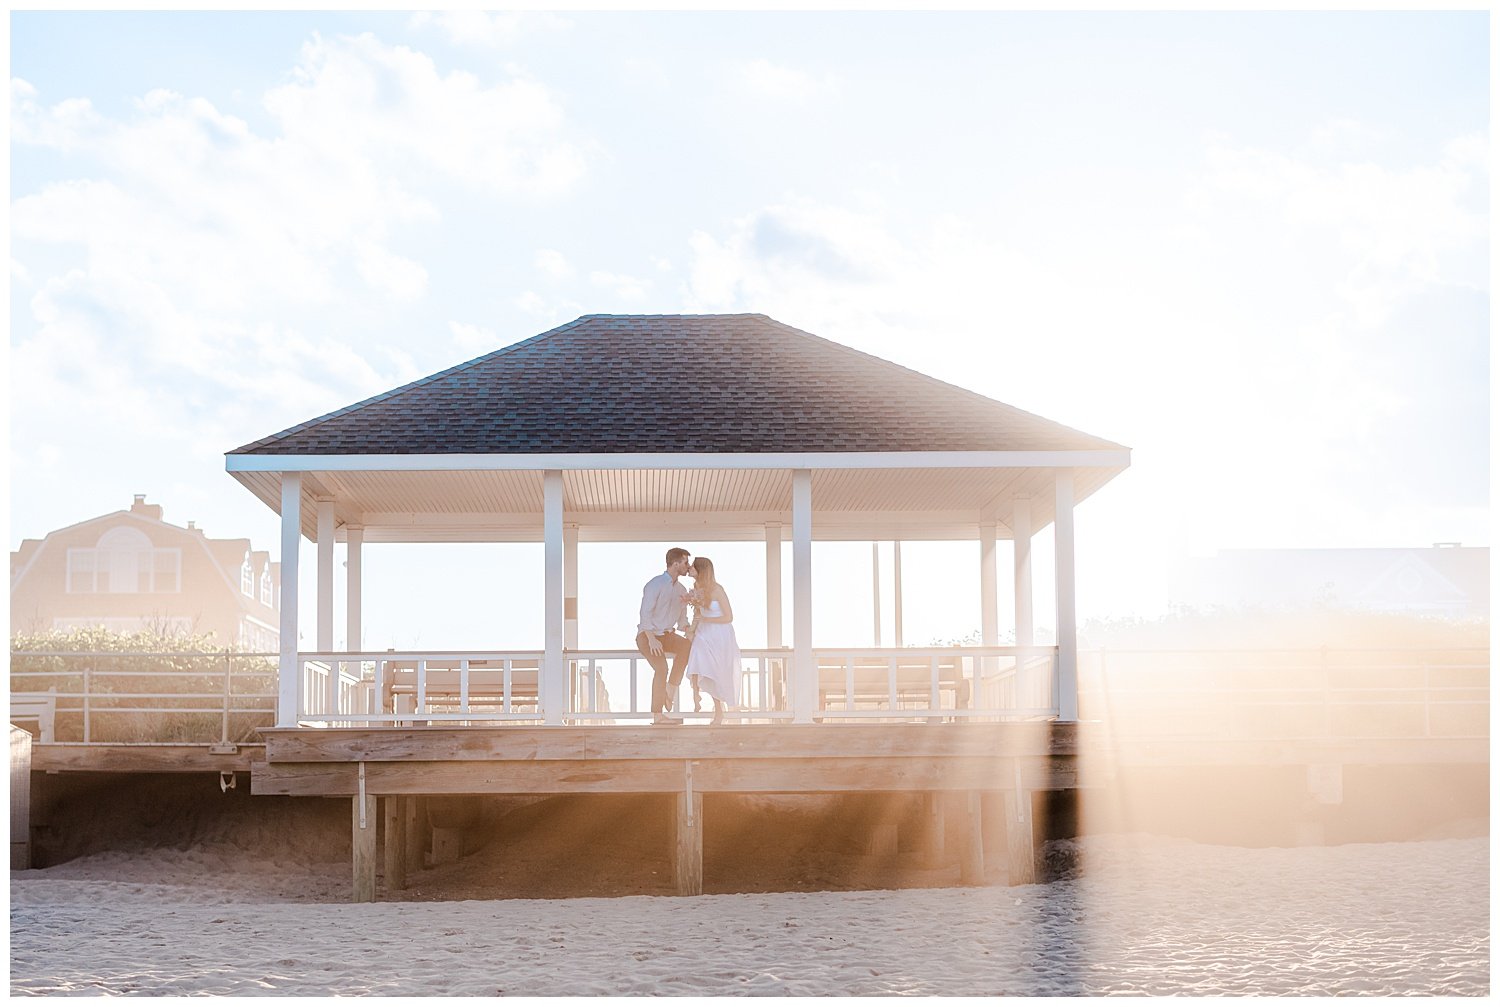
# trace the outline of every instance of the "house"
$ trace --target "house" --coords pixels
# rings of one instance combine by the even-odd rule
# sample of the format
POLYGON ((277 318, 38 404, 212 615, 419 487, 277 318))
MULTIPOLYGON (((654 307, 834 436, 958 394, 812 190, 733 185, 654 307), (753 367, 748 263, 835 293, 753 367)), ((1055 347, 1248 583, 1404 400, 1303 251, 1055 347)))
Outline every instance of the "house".
POLYGON ((42 540, 26 539, 11 555, 11 625, 13 634, 95 626, 122 633, 150 630, 208 636, 215 645, 250 652, 276 652, 279 646, 280 565, 244 538, 212 539, 191 520, 185 528, 163 521, 163 508, 136 494, 130 507, 50 532, 42 540))
POLYGON ((1489 611, 1489 549, 1439 542, 1427 548, 1373 548, 1224 550, 1211 557, 1190 559, 1178 565, 1169 587, 1169 601, 1173 607, 1278 609, 1321 606, 1358 611, 1464 618, 1486 618, 1489 611))

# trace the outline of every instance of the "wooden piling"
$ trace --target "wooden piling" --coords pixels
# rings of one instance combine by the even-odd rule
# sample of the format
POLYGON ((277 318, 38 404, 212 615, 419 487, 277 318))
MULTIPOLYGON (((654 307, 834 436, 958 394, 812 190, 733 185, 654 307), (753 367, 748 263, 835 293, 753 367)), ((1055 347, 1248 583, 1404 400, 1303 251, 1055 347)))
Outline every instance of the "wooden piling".
POLYGON ((700 895, 703 891, 703 863, 702 796, 700 792, 686 790, 675 795, 674 801, 675 841, 673 862, 677 895, 700 895))
POLYGON ((375 795, 361 796, 357 794, 351 799, 353 841, 352 846, 353 902, 373 902, 376 898, 376 854, 377 808, 375 795))
POLYGON ((960 861, 960 881, 966 885, 983 885, 985 871, 984 858, 982 800, 982 791, 968 791, 965 796, 965 839, 960 861))
POLYGON ((413 796, 404 799, 402 811, 402 820, 405 836, 404 846, 405 876, 409 879, 411 875, 425 866, 423 857, 425 845, 425 809, 422 804, 423 798, 413 796))
POLYGON ((26 870, 32 867, 31 842, 31 816, 32 736, 26 731, 11 724, 10 731, 10 812, 11 834, 11 871, 26 870))
POLYGON ((384 836, 384 867, 387 892, 403 891, 406 887, 406 841, 405 806, 410 799, 396 796, 382 797, 384 836))
POLYGON ((1004 794, 1005 830, 1007 839, 1008 882, 1011 886, 1036 883, 1036 832, 1032 804, 1032 792, 1007 790, 1004 794))
POLYGON ((922 795, 921 851, 923 865, 930 869, 941 867, 943 863, 945 846, 945 806, 944 793, 937 791, 931 791, 922 795))

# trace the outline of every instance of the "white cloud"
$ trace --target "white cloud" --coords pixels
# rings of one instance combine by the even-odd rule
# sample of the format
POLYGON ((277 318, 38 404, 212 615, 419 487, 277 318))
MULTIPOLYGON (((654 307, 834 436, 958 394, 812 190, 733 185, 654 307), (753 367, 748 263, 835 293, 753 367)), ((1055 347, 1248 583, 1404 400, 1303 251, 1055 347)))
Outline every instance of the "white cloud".
MULTIPOLYGON (((1133 471, 1110 495, 1135 539, 1215 545, 1386 544, 1389 496, 1366 491, 1413 460, 1390 443, 1402 430, 1413 444, 1425 438, 1461 460, 1425 492, 1459 500, 1461 469, 1485 466, 1484 430, 1465 428, 1444 394, 1410 380, 1413 372, 1442 365, 1454 398, 1474 397, 1464 382, 1484 382, 1483 337, 1431 319, 1430 304, 1459 303, 1484 287, 1487 266, 1484 143, 1463 136, 1423 163, 1400 169, 1215 143, 1206 153, 1203 172, 1180 203, 1155 206, 1156 226, 1121 225, 1105 206, 1084 240, 1019 248, 977 218, 924 219, 913 225, 879 205, 855 207, 797 199, 763 207, 718 230, 693 232, 684 298, 689 311, 763 311, 774 317, 1137 449, 1133 471)), ((1435 529, 1408 531, 1420 540, 1444 537, 1435 529)))
POLYGON ((630 276, 603 271, 595 271, 590 273, 589 279, 594 285, 607 288, 618 298, 629 301, 641 301, 647 297, 650 285, 650 281, 630 276))
POLYGON ((568 279, 574 275, 574 269, 562 253, 552 249, 542 249, 537 252, 534 260, 536 267, 550 278, 556 280, 568 279))
POLYGON ((571 21, 553 14, 537 12, 490 12, 478 10, 455 10, 439 12, 419 12, 412 17, 412 25, 419 28, 432 23, 442 30, 452 44, 488 48, 501 48, 513 45, 526 33, 543 30, 562 31, 571 27, 571 21))
POLYGON ((800 100, 838 91, 840 84, 838 78, 831 74, 815 75, 803 70, 774 63, 763 58, 738 63, 734 69, 736 82, 743 89, 758 96, 784 100, 800 100))
POLYGON ((482 353, 499 347, 501 342, 492 330, 471 324, 450 321, 449 326, 456 345, 465 353, 482 353))
POLYGON ((408 317, 428 295, 429 267, 414 250, 443 215, 496 201, 546 199, 567 189, 585 168, 570 123, 548 87, 513 73, 492 85, 460 72, 443 72, 424 54, 362 36, 310 41, 286 81, 263 96, 267 125, 254 125, 201 99, 160 88, 143 95, 120 114, 105 114, 83 97, 48 100, 24 79, 11 84, 13 158, 25 159, 38 149, 65 153, 69 175, 19 190, 11 205, 13 283, 24 278, 32 297, 12 331, 12 413, 17 472, 55 457, 97 459, 91 479, 108 484, 134 469, 222 468, 225 450, 402 383, 451 362, 440 344, 401 349, 420 317, 408 317))
POLYGON ((402 174, 419 178, 430 170, 493 193, 555 194, 566 190, 584 173, 584 155, 566 135, 564 112, 547 87, 519 75, 501 84, 484 87, 474 75, 459 70, 441 75, 430 57, 403 46, 388 46, 369 35, 327 41, 317 38, 305 44, 291 83, 267 92, 265 103, 288 139, 329 160, 363 162, 375 159, 402 174))
POLYGON ((364 241, 355 244, 356 268, 369 287, 396 300, 417 300, 427 292, 428 272, 418 263, 392 253, 375 242, 364 241))

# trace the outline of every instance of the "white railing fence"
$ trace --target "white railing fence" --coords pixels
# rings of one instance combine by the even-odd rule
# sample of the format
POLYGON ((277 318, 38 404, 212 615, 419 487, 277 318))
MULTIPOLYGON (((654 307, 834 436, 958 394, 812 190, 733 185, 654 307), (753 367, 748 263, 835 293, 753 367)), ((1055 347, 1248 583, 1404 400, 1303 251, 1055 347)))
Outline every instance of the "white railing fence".
POLYGON ((38 724, 39 733, 49 733, 56 743, 99 744, 231 744, 258 743, 258 730, 275 722, 277 654, 150 652, 103 652, 87 653, 15 651, 11 652, 10 685, 13 710, 43 708, 33 700, 44 696, 51 724, 38 724))
MULTIPOLYGON (((541 723, 540 705, 542 653, 538 651, 390 651, 301 653, 298 723, 327 725, 541 723), (336 689, 330 668, 342 668, 336 689)), ((1056 648, 880 648, 815 650, 819 701, 814 720, 1038 719, 1057 716, 1056 648)), ((565 653, 568 694, 564 720, 578 725, 648 721, 654 670, 637 650, 574 650, 565 653)), ((768 723, 793 719, 788 688, 790 649, 742 649, 742 679, 739 701, 724 717, 729 722, 768 723)), ((689 681, 682 681, 677 689, 675 710, 687 719, 712 717, 712 700, 704 697, 702 710, 695 709, 689 681)))
MULTIPOLYGON (((1177 738, 1488 738, 1489 652, 1481 648, 1362 649, 1088 650, 1079 652, 1080 717, 1102 722, 1118 736, 1177 738)), ((11 652, 12 716, 67 744, 254 744, 259 729, 276 723, 277 654, 11 652)), ((540 651, 383 652, 299 654, 298 723, 314 726, 539 723, 540 651)), ((1051 719, 1058 713, 1056 648, 816 648, 817 722, 1051 719)), ((567 652, 567 723, 598 725, 640 723, 649 719, 653 671, 644 657, 632 649, 567 652)), ((788 649, 744 649, 741 702, 725 719, 742 724, 791 721, 788 649)), ((712 715, 711 700, 695 715, 686 681, 678 689, 677 708, 687 719, 712 715)))
POLYGON ((1079 652, 1080 718, 1104 722, 1117 738, 1290 740, 1335 739, 1488 738, 1490 655, 1485 648, 1386 648, 1294 649, 1252 648, 1183 650, 1102 649, 1079 652))

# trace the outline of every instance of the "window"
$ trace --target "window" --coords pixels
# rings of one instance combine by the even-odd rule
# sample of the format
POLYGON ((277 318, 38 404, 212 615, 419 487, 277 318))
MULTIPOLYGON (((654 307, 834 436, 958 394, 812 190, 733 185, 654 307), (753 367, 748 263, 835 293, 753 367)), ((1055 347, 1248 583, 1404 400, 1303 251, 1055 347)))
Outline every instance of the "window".
POLYGON ((181 590, 180 579, 181 551, 177 549, 155 549, 153 553, 153 577, 150 586, 142 589, 157 593, 176 593, 181 590))
POLYGON ((93 549, 69 549, 66 588, 67 593, 95 593, 98 589, 96 574, 96 561, 97 551, 93 549))
POLYGON ((254 584, 253 567, 250 554, 247 552, 242 563, 241 570, 241 590, 244 595, 254 597, 254 584))
POLYGON ((270 571, 269 561, 264 568, 262 574, 260 581, 260 599, 262 603, 268 606, 273 606, 274 598, 273 582, 270 571))
POLYGON ((143 533, 133 528, 117 527, 102 535, 95 548, 68 549, 66 587, 67 593, 176 593, 181 591, 181 549, 156 549, 143 533))

